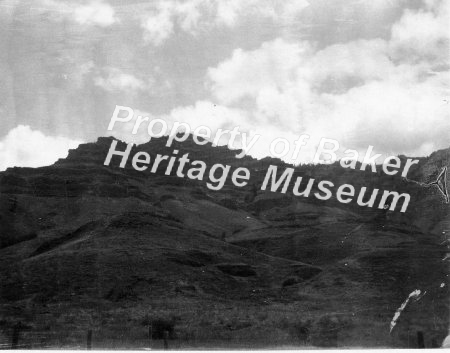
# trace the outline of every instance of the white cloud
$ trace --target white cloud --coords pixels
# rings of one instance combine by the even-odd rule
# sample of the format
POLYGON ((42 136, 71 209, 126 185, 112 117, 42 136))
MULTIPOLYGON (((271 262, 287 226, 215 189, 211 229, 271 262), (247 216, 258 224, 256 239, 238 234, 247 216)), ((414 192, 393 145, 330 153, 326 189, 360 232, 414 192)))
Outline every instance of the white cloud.
POLYGON ((150 42, 156 46, 161 45, 173 32, 174 25, 173 18, 173 8, 172 3, 168 2, 160 2, 154 14, 147 16, 145 20, 142 24, 142 26, 145 30, 144 36, 144 40, 150 42))
POLYGON ((448 60, 448 26, 449 2, 429 2, 428 10, 406 11, 398 22, 393 26, 391 38, 387 40, 379 39, 361 40, 331 45, 318 51, 308 42, 289 42, 279 39, 264 43, 257 49, 252 51, 234 50, 230 58, 209 69, 207 75, 213 97, 223 106, 246 107, 248 119, 260 133, 272 135, 276 133, 289 140, 303 133, 312 135, 311 141, 314 145, 320 137, 336 138, 343 147, 364 150, 371 143, 379 153, 394 154, 426 155, 439 148, 448 147, 448 132, 450 128, 450 112, 447 105, 449 93, 447 83, 450 78, 448 60))
POLYGON ((9 167, 17 166, 26 167, 36 167, 50 165, 60 158, 64 158, 68 155, 68 150, 75 148, 82 142, 62 137, 47 136, 37 130, 33 130, 28 126, 20 125, 11 130, 7 134, 0 143, 0 170, 4 170, 9 167))
POLYGON ((157 118, 153 115, 143 111, 137 109, 133 109, 134 114, 132 119, 127 122, 117 122, 114 126, 112 130, 107 130, 105 134, 108 136, 112 136, 120 140, 128 143, 141 144, 145 143, 149 141, 150 137, 147 130, 148 122, 143 122, 135 134, 132 133, 137 120, 138 116, 147 117, 151 120, 157 118))
POLYGON ((235 49, 230 59, 224 61, 214 68, 208 69, 208 76, 211 81, 211 87, 214 94, 222 103, 227 104, 234 103, 245 97, 256 97, 260 91, 267 88, 280 89, 284 89, 292 83, 292 79, 296 74, 296 70, 302 65, 303 55, 311 49, 307 42, 297 43, 288 43, 281 39, 276 39, 274 41, 263 43, 260 48, 253 51, 244 51, 241 49, 235 49))
POLYGON ((286 22, 292 21, 299 14, 310 4, 305 0, 292 0, 288 1, 278 0, 271 1, 251 0, 244 1, 238 0, 231 0, 229 1, 217 1, 217 7, 216 20, 218 24, 223 24, 230 27, 235 26, 241 18, 244 19, 251 16, 253 17, 268 18, 276 22, 283 22, 286 26, 286 22))
POLYGON ((119 69, 115 68, 105 68, 105 77, 99 76, 94 79, 94 83, 98 86, 108 91, 113 91, 117 90, 122 91, 128 91, 145 90, 148 86, 148 84, 132 75, 123 72, 119 69))
POLYGON ((189 123, 193 129, 197 126, 205 125, 214 130, 224 127, 237 126, 242 122, 247 120, 246 113, 242 110, 227 107, 220 105, 218 105, 208 101, 197 101, 194 106, 181 107, 173 109, 169 115, 168 120, 189 123))
POLYGON ((174 11, 178 16, 178 24, 180 25, 181 29, 187 32, 194 33, 198 28, 199 24, 201 20, 207 14, 210 5, 208 1, 200 0, 191 0, 189 1, 174 3, 174 11))
POLYGON ((80 24, 93 24, 105 27, 109 26, 115 22, 116 20, 114 16, 114 10, 109 4, 103 3, 99 1, 94 1, 87 5, 78 6, 74 10, 74 17, 76 22, 80 24))
POLYGON ((314 87, 328 92, 333 91, 348 90, 349 87, 356 86, 371 80, 377 80, 382 79, 395 69, 388 55, 388 46, 385 40, 378 39, 372 40, 359 40, 347 43, 343 43, 331 45, 321 50, 314 54, 303 69, 300 69, 302 76, 314 87))
POLYGON ((115 16, 114 8, 109 4, 100 0, 95 0, 83 5, 78 3, 67 2, 52 0, 40 0, 40 6, 32 6, 31 9, 40 13, 51 13, 54 20, 64 20, 69 19, 78 24, 83 25, 96 25, 102 27, 107 27, 117 22, 117 18, 115 16))
MULTIPOLYGON (((106 135, 114 137, 128 143, 141 144, 148 142, 150 138, 148 130, 150 121, 157 119, 163 119, 167 126, 166 135, 169 134, 173 126, 174 122, 187 123, 191 129, 192 134, 197 127, 205 126, 211 130, 211 142, 219 129, 232 129, 238 126, 238 131, 247 134, 247 143, 251 140, 256 132, 246 112, 242 110, 227 107, 215 104, 209 101, 199 101, 191 106, 179 107, 171 110, 168 114, 158 116, 135 109, 133 117, 129 122, 117 122, 111 131, 107 131, 106 135), (136 125, 139 116, 145 117, 140 124, 136 125), (136 130, 133 135, 134 127, 136 130)), ((255 155, 262 157, 268 154, 267 144, 265 149, 258 148, 253 151, 255 155)), ((241 148, 242 141, 239 134, 233 143, 233 147, 237 148, 241 148)), ((228 135, 224 135, 217 144, 222 145, 229 143, 228 135)), ((154 132, 160 132, 161 124, 157 123, 154 128, 154 132)), ((267 141, 267 136, 262 136, 261 141, 267 141)), ((275 135, 277 130, 274 128, 275 135)))
POLYGON ((231 28, 237 25, 241 19, 243 22, 249 18, 262 18, 269 19, 275 22, 285 24, 291 21, 309 5, 306 0, 250 0, 246 1, 236 0, 223 1, 217 0, 187 0, 183 1, 173 0, 161 0, 154 3, 150 14, 142 15, 141 25, 144 29, 144 40, 151 43, 156 46, 162 45, 173 33, 177 25, 185 32, 195 35, 200 31, 207 31, 217 27, 227 27, 231 28))
POLYGON ((334 128, 330 133, 349 146, 362 147, 369 144, 374 145, 379 151, 389 154, 395 153, 414 154, 428 154, 439 148, 448 147, 448 136, 442 132, 450 130, 450 116, 448 112, 448 105, 443 101, 444 93, 444 81, 450 78, 448 74, 437 79, 430 79, 423 82, 413 82, 404 79, 401 75, 385 79, 381 81, 373 81, 364 85, 350 90, 344 95, 328 95, 330 108, 321 120, 324 124, 328 123, 334 128))
POLYGON ((211 1, 207 0, 192 0, 180 2, 181 1, 166 0, 155 2, 150 14, 146 14, 142 19, 141 25, 144 29, 144 40, 151 43, 156 46, 163 44, 174 32, 175 23, 184 31, 193 34, 197 32, 200 22, 209 24, 208 15, 212 5, 211 1))
POLYGON ((424 60, 435 63, 448 65, 449 61, 450 41, 450 30, 449 26, 450 20, 450 1, 426 1, 429 10, 420 10, 414 11, 410 10, 406 10, 401 19, 392 27, 392 37, 390 43, 392 53, 395 59, 402 60, 417 61, 424 60))
MULTIPOLYGON (((106 133, 119 139, 130 143, 141 144, 149 141, 148 127, 149 121, 160 118, 166 122, 169 130, 174 122, 187 122, 193 130, 199 126, 203 125, 208 126, 213 132, 222 127, 237 126, 242 122, 247 120, 246 113, 241 110, 226 107, 214 104, 208 101, 198 101, 195 105, 175 108, 165 115, 157 116, 149 113, 134 109, 134 114, 132 119, 125 123, 115 123, 113 130, 106 133), (138 128, 134 135, 132 132, 138 118, 137 116, 148 117, 138 128)), ((242 129, 249 128, 247 126, 242 129)))

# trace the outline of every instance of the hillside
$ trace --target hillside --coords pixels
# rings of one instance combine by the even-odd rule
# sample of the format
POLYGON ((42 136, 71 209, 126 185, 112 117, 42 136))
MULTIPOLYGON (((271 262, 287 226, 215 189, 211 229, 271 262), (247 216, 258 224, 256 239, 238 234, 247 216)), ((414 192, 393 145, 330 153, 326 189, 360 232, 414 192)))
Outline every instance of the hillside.
MULTIPOLYGON (((9 346, 14 325, 23 323, 19 344, 26 348, 85 348, 86 332, 92 330, 93 348, 162 348, 162 329, 170 332, 170 348, 272 348, 309 346, 322 347, 417 347, 417 333, 422 332, 427 347, 439 346, 447 334, 449 319, 448 294, 448 271, 446 235, 450 228, 450 207, 434 187, 425 188, 396 176, 341 168, 337 166, 296 166, 295 175, 363 187, 408 192, 412 197, 406 213, 339 203, 335 198, 327 201, 259 190, 269 165, 287 167, 282 161, 271 159, 235 158, 236 152, 223 147, 199 146, 191 140, 166 148, 164 137, 133 148, 153 156, 158 153, 169 155, 176 149, 211 166, 216 163, 248 168, 251 172, 250 184, 238 189, 228 178, 224 187, 218 191, 208 189, 205 182, 164 174, 164 169, 155 174, 135 171, 128 162, 126 168, 119 168, 120 159, 114 159, 109 167, 103 164, 113 139, 100 137, 97 142, 81 145, 52 166, 37 168, 11 168, 0 174, 0 345, 9 346), (398 307, 416 288, 426 293, 420 300, 411 302, 403 312, 391 335, 389 325, 398 307), (152 343, 148 338, 148 325, 152 325, 152 343)), ((442 167, 449 164, 450 153, 449 149, 435 152, 412 168, 407 178, 423 182, 433 181, 442 167)))

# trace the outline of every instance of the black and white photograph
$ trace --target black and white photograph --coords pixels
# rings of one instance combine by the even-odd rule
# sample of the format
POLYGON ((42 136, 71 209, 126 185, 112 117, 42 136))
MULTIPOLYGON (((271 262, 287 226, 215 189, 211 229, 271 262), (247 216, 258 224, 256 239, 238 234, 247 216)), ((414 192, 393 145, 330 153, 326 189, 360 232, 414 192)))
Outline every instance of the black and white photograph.
POLYGON ((450 348, 450 0, 0 0, 0 350, 282 350, 450 348))

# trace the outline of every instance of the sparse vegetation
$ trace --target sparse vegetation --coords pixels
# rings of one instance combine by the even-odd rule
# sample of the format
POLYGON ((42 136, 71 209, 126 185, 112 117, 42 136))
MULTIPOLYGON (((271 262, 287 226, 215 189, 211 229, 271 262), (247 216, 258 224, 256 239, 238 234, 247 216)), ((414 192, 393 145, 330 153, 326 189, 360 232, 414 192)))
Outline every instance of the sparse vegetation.
MULTIPOLYGON (((0 221, 0 299, 0 343, 10 345, 12 326, 20 320, 30 326, 19 335, 26 348, 86 348, 86 331, 92 330, 92 348, 163 348, 164 330, 169 333, 171 348, 405 347, 417 341, 417 331, 423 332, 425 345, 442 341, 448 329, 448 269, 442 260, 447 250, 440 232, 449 210, 447 205, 437 202, 432 190, 424 190, 397 179, 371 173, 348 171, 336 166, 298 166, 296 174, 321 179, 334 179, 338 185, 349 179, 355 187, 383 185, 388 189, 406 189, 416 198, 405 218, 386 217, 382 211, 348 207, 334 201, 324 202, 256 191, 268 165, 282 161, 244 159, 235 162, 233 153, 223 148, 218 156, 188 141, 177 148, 189 150, 195 159, 227 163, 242 163, 252 170, 252 184, 237 190, 228 183, 222 190, 213 192, 200 183, 185 183, 174 177, 166 183, 166 175, 145 176, 125 168, 104 168, 101 162, 110 141, 100 139, 98 143, 83 145, 54 166, 35 169, 17 168, 0 173, 0 221), (406 309, 393 334, 389 336, 389 323, 395 310, 413 288, 428 290, 426 296, 406 309)), ((421 160, 421 165, 411 170, 411 177, 418 177, 438 158, 449 162, 447 151, 421 160)), ((152 153, 165 144, 153 138, 151 143, 142 147, 152 153)))

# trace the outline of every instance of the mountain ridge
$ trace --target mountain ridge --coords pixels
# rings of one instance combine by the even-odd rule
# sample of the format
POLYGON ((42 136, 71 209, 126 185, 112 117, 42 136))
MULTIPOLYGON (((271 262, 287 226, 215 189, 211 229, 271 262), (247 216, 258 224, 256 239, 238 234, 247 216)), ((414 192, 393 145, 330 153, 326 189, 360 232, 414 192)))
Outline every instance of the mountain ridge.
MULTIPOLYGON (((165 148, 164 137, 133 148, 151 153, 170 154, 174 148, 208 164, 220 163, 249 168, 251 175, 249 184, 239 189, 227 180, 222 190, 209 190, 203 182, 158 173, 138 172, 129 166, 119 169, 117 159, 108 166, 103 166, 112 138, 106 137, 69 151, 68 157, 50 166, 38 168, 10 168, 0 174, 0 205, 1 227, 0 265, 1 331, 5 340, 12 325, 20 319, 39 333, 49 325, 44 341, 56 335, 59 341, 49 347, 76 347, 78 331, 95 328, 100 347, 123 347, 117 337, 117 321, 137 336, 134 347, 146 346, 145 322, 162 320, 173 325, 173 339, 180 348, 214 346, 237 342, 235 347, 324 346, 406 347, 411 344, 411 333, 423 332, 428 346, 442 341, 448 329, 448 265, 443 259, 447 251, 444 232, 448 227, 449 206, 443 203, 437 190, 425 188, 397 177, 346 169, 338 165, 296 166, 294 175, 331 180, 338 184, 351 181, 355 186, 382 187, 391 190, 405 190, 411 194, 411 207, 405 214, 342 204, 334 200, 322 201, 263 191, 259 188, 269 165, 289 166, 280 160, 267 158, 258 161, 249 155, 237 160, 234 152, 226 147, 199 146, 190 140, 165 148), (393 333, 389 335, 389 323, 398 307, 415 288, 429 292, 416 304, 411 304, 402 315, 393 333)), ((449 161, 450 149, 435 152, 411 169, 409 178, 430 179, 449 161)), ((38 344, 30 332, 28 344, 38 344)))

